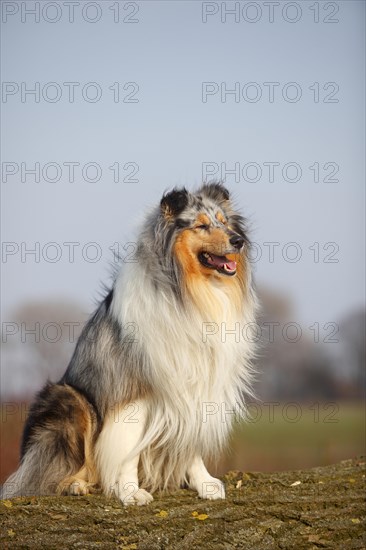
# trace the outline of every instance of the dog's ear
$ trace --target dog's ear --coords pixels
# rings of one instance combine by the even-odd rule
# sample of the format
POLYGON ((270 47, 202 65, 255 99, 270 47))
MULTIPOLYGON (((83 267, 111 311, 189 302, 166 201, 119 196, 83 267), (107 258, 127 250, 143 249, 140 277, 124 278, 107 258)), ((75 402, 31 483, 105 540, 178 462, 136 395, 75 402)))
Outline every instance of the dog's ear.
POLYGON ((230 200, 230 193, 222 184, 218 182, 204 184, 201 189, 201 193, 215 201, 215 202, 220 203, 230 200))
POLYGON ((174 189, 170 192, 164 195, 160 203, 161 211, 164 217, 168 219, 175 217, 184 210, 188 203, 188 191, 184 188, 179 190, 174 189))

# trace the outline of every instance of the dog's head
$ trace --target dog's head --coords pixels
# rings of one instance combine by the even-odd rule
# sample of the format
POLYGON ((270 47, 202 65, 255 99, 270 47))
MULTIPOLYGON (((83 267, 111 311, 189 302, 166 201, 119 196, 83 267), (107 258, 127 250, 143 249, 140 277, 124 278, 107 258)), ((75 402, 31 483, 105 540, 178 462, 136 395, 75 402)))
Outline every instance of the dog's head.
POLYGON ((228 190, 220 183, 204 184, 196 193, 190 193, 185 189, 175 189, 163 196, 160 206, 162 218, 170 236, 174 241, 172 249, 175 257, 186 275, 220 279, 236 276, 241 265, 242 270, 248 242, 245 232, 244 220, 233 208, 228 190))

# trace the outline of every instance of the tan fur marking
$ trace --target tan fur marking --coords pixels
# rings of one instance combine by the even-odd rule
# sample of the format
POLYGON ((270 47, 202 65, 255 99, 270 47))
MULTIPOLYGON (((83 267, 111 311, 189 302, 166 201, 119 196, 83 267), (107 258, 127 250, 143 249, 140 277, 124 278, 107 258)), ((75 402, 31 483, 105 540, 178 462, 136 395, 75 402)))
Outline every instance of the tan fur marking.
POLYGON ((197 258, 202 240, 197 235, 197 234, 189 230, 184 230, 177 239, 174 246, 174 251, 182 267, 186 277, 193 276, 199 276, 201 272, 199 263, 197 258))
MULTIPOLYGON (((94 486, 98 483, 98 477, 94 460, 94 446, 97 434, 97 422, 95 414, 91 406, 86 399, 70 386, 67 386, 68 391, 73 394, 78 403, 80 409, 77 416, 74 420, 74 426, 84 437, 84 462, 80 470, 73 475, 65 478, 60 482, 56 490, 57 494, 72 494, 70 495, 87 494, 93 491, 94 486)), ((75 454, 76 452, 76 441, 72 441, 72 444, 75 445, 75 454)))
POLYGON ((225 225, 227 222, 225 218, 221 212, 219 210, 216 214, 216 219, 221 223, 225 225))
POLYGON ((196 225, 210 225, 210 221, 209 217, 205 214, 202 213, 198 215, 196 219, 196 225))

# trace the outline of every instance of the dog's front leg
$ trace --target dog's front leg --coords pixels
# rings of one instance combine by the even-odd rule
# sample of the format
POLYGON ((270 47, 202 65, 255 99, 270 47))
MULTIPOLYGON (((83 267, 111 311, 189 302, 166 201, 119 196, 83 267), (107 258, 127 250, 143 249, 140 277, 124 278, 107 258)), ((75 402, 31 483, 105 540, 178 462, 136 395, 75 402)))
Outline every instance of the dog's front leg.
POLYGON ((221 499, 225 499, 225 490, 223 482, 220 480, 211 476, 208 472, 201 457, 198 454, 194 459, 190 467, 187 472, 188 473, 189 485, 190 488, 196 490, 201 498, 212 500, 221 499))
POLYGON ((141 505, 147 504, 154 499, 147 491, 139 488, 138 475, 139 454, 134 454, 134 450, 143 437, 145 423, 145 407, 141 401, 137 401, 120 408, 116 408, 110 411, 106 418, 96 446, 97 462, 103 490, 107 495, 114 494, 121 500, 124 505, 130 505, 134 504, 141 505))

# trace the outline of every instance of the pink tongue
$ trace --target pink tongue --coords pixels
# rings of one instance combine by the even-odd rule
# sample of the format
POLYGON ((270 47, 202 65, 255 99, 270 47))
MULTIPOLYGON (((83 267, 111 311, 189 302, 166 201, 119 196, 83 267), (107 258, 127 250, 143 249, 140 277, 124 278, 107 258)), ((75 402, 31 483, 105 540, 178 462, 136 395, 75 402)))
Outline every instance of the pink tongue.
POLYGON ((236 268, 236 262, 234 261, 230 261, 226 262, 226 264, 227 268, 231 271, 234 271, 236 268))
POLYGON ((219 268, 223 268, 225 264, 228 269, 228 270, 233 271, 236 269, 236 262, 231 260, 228 260, 224 257, 216 256, 211 254, 210 259, 210 263, 215 266, 219 268))

